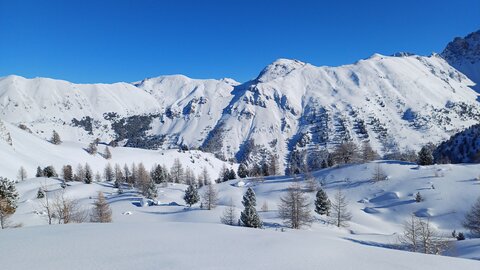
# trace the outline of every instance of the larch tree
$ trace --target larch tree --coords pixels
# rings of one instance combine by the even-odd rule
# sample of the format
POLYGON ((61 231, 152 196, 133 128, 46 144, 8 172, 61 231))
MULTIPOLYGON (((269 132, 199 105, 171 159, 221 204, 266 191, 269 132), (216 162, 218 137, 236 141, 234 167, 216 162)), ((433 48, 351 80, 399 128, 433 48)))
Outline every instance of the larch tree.
POLYGON ((110 150, 108 146, 106 146, 104 152, 103 157, 104 155, 104 158, 108 160, 112 158, 112 155, 110 150))
POLYGON ((331 217, 334 224, 338 227, 347 227, 349 226, 348 222, 351 220, 352 216, 348 209, 348 202, 344 193, 340 188, 336 193, 331 204, 331 217))
POLYGON ((114 169, 115 182, 114 183, 115 188, 121 188, 121 187, 124 182, 124 177, 122 169, 119 164, 115 164, 114 169))
POLYGON ((475 235, 480 235, 480 197, 479 197, 468 212, 466 213, 465 218, 463 225, 466 229, 470 230, 471 233, 475 235))
POLYGON ((220 217, 220 221, 224 224, 232 226, 236 224, 237 218, 235 206, 233 203, 233 202, 232 198, 230 198, 228 206, 224 209, 222 216, 220 217))
POLYGON ((72 166, 70 165, 64 165, 62 168, 62 178, 66 181, 72 181, 73 179, 73 173, 72 166))
POLYGON ((205 190, 203 194, 202 195, 202 203, 206 208, 208 210, 215 208, 218 201, 218 194, 214 184, 209 184, 204 187, 205 190))
POLYGON ((8 179, 0 176, 0 228, 3 229, 8 227, 8 220, 11 215, 15 212, 17 208, 17 204, 19 196, 16 190, 14 183, 8 179))
POLYGON ((99 191, 97 200, 94 203, 94 207, 91 216, 91 222, 103 223, 107 223, 112 222, 112 211, 103 193, 99 191))
POLYGON ((183 166, 178 158, 175 159, 170 171, 171 178, 174 183, 182 183, 184 176, 184 171, 183 166))
POLYGON ((103 174, 105 181, 106 181, 110 182, 114 180, 115 177, 114 172, 110 163, 107 163, 104 169, 104 174, 103 174))
POLYGON ((279 216, 284 222, 286 226, 295 229, 299 229, 303 226, 309 226, 312 221, 310 210, 310 204, 308 201, 308 197, 303 193, 299 184, 294 182, 288 189, 286 194, 280 198, 280 202, 278 206, 279 216))
POLYGON ((27 177, 27 172, 25 168, 22 166, 21 166, 18 171, 18 173, 17 177, 19 181, 24 181, 28 176, 27 177))
POLYGON ((373 173, 372 174, 372 179, 374 182, 378 182, 383 181, 388 179, 388 177, 385 172, 382 168, 381 164, 380 163, 376 163, 374 169, 373 173))
POLYGON ((87 151, 90 155, 96 155, 98 150, 97 148, 97 144, 95 142, 91 142, 88 146, 87 151))

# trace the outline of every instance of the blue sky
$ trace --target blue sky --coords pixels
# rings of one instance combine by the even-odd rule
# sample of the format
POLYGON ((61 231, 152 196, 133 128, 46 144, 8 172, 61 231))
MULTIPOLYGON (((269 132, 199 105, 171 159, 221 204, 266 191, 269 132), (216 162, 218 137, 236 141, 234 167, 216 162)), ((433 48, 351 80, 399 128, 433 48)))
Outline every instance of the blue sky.
POLYGON ((270 1, 252 0, 184 1, 125 0, 41 1, 0 0, 0 76, 15 74, 27 77, 51 77, 81 83, 136 81, 148 77, 170 74, 183 74, 195 78, 215 78, 230 77, 242 82, 257 76, 261 69, 278 58, 292 58, 318 65, 338 65, 351 63, 376 53, 389 54, 399 51, 407 51, 427 55, 434 51, 440 52, 451 39, 480 29, 480 0, 434 1, 421 0, 391 1, 370 0, 328 1, 270 1))

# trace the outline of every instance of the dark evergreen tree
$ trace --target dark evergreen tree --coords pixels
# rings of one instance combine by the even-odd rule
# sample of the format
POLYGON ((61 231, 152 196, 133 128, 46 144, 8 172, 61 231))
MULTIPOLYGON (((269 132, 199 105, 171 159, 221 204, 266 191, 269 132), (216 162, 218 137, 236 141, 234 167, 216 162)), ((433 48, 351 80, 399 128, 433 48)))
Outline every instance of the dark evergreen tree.
POLYGON ((186 204, 190 207, 200 201, 200 197, 197 190, 195 186, 191 184, 192 185, 189 185, 185 191, 184 197, 183 198, 186 204))
POLYGON ((39 188, 37 192, 37 198, 40 199, 44 198, 45 196, 45 191, 41 188, 39 188))
POLYGON ((418 164, 423 166, 426 165, 432 165, 433 163, 433 157, 431 147, 427 146, 423 146, 419 152, 418 155, 418 164))
POLYGON ((51 143, 56 144, 54 145, 58 145, 62 143, 61 139, 58 133, 54 130, 53 130, 52 134, 51 143))
POLYGON ((43 177, 44 176, 43 171, 39 165, 37 168, 37 171, 35 176, 38 177, 43 177))
POLYGON ((93 180, 94 174, 93 176, 93 172, 90 167, 88 163, 86 163, 85 166, 84 170, 85 174, 84 181, 86 184, 91 184, 93 180))
POLYGON ((238 168, 237 173, 237 174, 240 178, 244 178, 248 176, 248 171, 247 166, 243 163, 241 163, 238 168))
POLYGON ((231 180, 236 179, 236 174, 234 170, 232 169, 230 169, 228 175, 228 179, 231 180))
POLYGON ((256 205, 256 197, 254 191, 250 188, 248 188, 247 191, 243 197, 242 203, 244 207, 244 209, 241 213, 240 219, 243 226, 248 227, 257 228, 261 228, 262 226, 262 222, 257 212, 255 207, 256 205))
POLYGON ((52 166, 48 166, 44 168, 43 173, 44 176, 49 178, 54 177, 58 177, 57 173, 56 172, 54 167, 52 166))
POLYGON ((418 193, 415 195, 415 201, 418 203, 422 201, 423 201, 423 197, 421 196, 420 192, 416 192, 418 193))
POLYGON ((62 176, 65 181, 72 181, 73 179, 73 170, 71 165, 64 165, 62 168, 62 176))
POLYGON ((331 207, 331 203, 325 191, 324 190, 320 188, 317 192, 316 194, 316 198, 314 203, 315 205, 315 212, 320 215, 329 215, 330 207, 331 207))
POLYGON ((7 219, 16 211, 18 199, 19 196, 16 190, 14 182, 4 177, 0 177, 0 228, 3 229, 7 227, 7 219))
POLYGON ((151 177, 156 184, 160 184, 165 182, 167 181, 167 177, 166 173, 167 173, 161 165, 154 165, 154 166, 151 171, 151 177))

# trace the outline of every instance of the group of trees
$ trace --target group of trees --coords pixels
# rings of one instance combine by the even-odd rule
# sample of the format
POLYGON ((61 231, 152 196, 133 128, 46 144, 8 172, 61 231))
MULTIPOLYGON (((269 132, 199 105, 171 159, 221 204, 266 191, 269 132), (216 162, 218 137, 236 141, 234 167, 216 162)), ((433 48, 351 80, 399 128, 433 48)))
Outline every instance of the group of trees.
MULTIPOLYGON (((279 159, 278 155, 272 155, 267 158, 263 158, 260 162, 256 162, 252 164, 249 169, 246 163, 242 162, 239 166, 237 170, 237 174, 239 178, 251 177, 255 177, 270 176, 277 175, 281 174, 280 168, 279 159)), ((230 175, 234 174, 233 169, 230 175)), ((229 178, 232 179, 234 178, 229 178)))

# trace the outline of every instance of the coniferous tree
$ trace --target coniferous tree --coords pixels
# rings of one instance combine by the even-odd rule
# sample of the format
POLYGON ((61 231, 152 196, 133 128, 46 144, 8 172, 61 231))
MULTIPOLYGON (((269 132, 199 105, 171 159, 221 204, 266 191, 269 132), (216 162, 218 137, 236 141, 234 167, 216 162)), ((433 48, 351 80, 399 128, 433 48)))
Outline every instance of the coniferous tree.
POLYGON ((238 168, 237 173, 237 174, 240 178, 244 178, 248 176, 248 170, 245 164, 243 163, 241 163, 238 168))
POLYGON ((137 165, 134 163, 132 163, 131 168, 130 184, 133 186, 135 186, 137 185, 138 177, 138 172, 137 165))
POLYGON ((323 189, 320 188, 317 192, 316 194, 316 198, 314 203, 315 205, 315 212, 320 215, 326 215, 328 216, 330 211, 331 203, 326 193, 323 189))
POLYGON ((35 177, 42 177, 44 176, 43 171, 39 165, 37 168, 37 169, 35 177))
POLYGON ((52 166, 48 166, 44 168, 43 173, 44 176, 49 178, 54 177, 58 177, 57 173, 56 172, 54 167, 52 166))
POLYGON ((420 193, 421 192, 417 192, 417 194, 415 196, 415 201, 418 203, 424 200, 420 193))
POLYGON ((433 157, 431 149, 431 148, 432 147, 427 145, 422 147, 418 154, 418 164, 423 166, 426 165, 432 165, 433 163, 433 157))
POLYGON ((37 192, 37 199, 41 199, 45 197, 45 191, 40 187, 37 192))
POLYGON ((107 160, 112 158, 112 155, 110 150, 108 146, 106 146, 104 152, 104 158, 107 159, 107 160))
POLYGON ((72 181, 73 179, 73 175, 72 166, 70 165, 64 165, 62 168, 62 178, 66 181, 72 181))
POLYGON ((93 176, 93 172, 90 167, 88 163, 86 163, 85 166, 84 170, 85 172, 84 182, 87 184, 91 184, 93 180, 94 174, 93 176))
POLYGON ((187 168, 185 171, 184 181, 186 185, 196 185, 196 180, 194 172, 188 167, 187 168))
POLYGON ((8 179, 0 176, 0 228, 5 229, 8 224, 8 218, 16 211, 18 199, 19 196, 16 190, 14 183, 8 179))
POLYGON ((312 222, 312 218, 310 212, 310 204, 305 194, 301 190, 301 186, 295 183, 289 187, 287 194, 286 194, 280 198, 280 202, 278 206, 280 218, 284 220, 285 224, 289 227, 294 229, 298 229, 306 225, 308 226, 312 222))
POLYGON ((183 181, 184 175, 184 170, 182 165, 179 159, 177 157, 174 161, 174 162, 170 171, 170 174, 173 182, 176 183, 180 183, 183 181))
POLYGON ((110 163, 107 163, 107 164, 104 169, 104 179, 109 182, 113 181, 115 177, 112 167, 110 163))
POLYGON ((236 179, 236 175, 235 171, 231 168, 229 171, 228 178, 230 180, 236 179))
POLYGON ((124 181, 132 186, 135 184, 132 181, 132 175, 130 171, 130 169, 127 164, 124 164, 123 169, 123 173, 124 181))
POLYGON ((243 197, 242 203, 245 209, 241 212, 240 219, 243 225, 243 226, 247 227, 256 228, 261 228, 262 226, 262 222, 257 212, 255 207, 256 205, 256 197, 254 191, 250 188, 249 187, 243 197))
POLYGON ((362 162, 367 162, 375 160, 379 158, 379 157, 378 153, 374 151, 369 142, 364 142, 362 146, 361 153, 362 162))
POLYGON ((112 222, 112 211, 110 208, 108 203, 105 198, 104 194, 100 191, 99 190, 97 199, 94 203, 94 206, 91 217, 91 222, 106 223, 112 222))
POLYGON ((218 200, 218 195, 217 191, 214 186, 214 184, 208 183, 210 184, 206 185, 205 190, 202 196, 202 200, 203 200, 202 204, 208 209, 206 210, 210 210, 214 208, 215 208, 218 200))
POLYGON ((202 181, 202 186, 205 185, 209 185, 211 182, 210 173, 209 175, 208 171, 206 167, 203 167, 202 171, 199 177, 199 179, 201 179, 201 181, 199 180, 199 186, 202 181))
POLYGON ((119 164, 115 164, 114 169, 115 182, 114 184, 115 188, 121 188, 122 185, 124 181, 124 177, 122 169, 119 164))
POLYGON ((190 207, 200 201, 200 197, 197 190, 194 185, 190 184, 185 191, 184 197, 183 198, 186 204, 190 207))
POLYGON ((51 143, 56 144, 54 145, 58 145, 62 143, 60 136, 54 129, 52 133, 51 143))
POLYGON ((372 175, 372 179, 375 183, 376 182, 387 180, 388 176, 386 174, 383 170, 380 164, 378 163, 376 163, 375 166, 374 171, 372 175))
POLYGON ((339 189, 335 195, 334 199, 331 203, 331 216, 334 223, 337 227, 348 227, 348 223, 351 219, 352 215, 351 214, 348 210, 348 202, 345 195, 341 189, 339 189))
POLYGON ((151 171, 151 177, 156 184, 160 184, 166 182, 167 180, 166 172, 165 172, 163 167, 160 165, 154 165, 154 166, 151 171))
POLYGON ((98 145, 94 142, 93 142, 91 143, 90 143, 87 149, 87 152, 92 155, 96 155, 97 151, 98 151, 97 146, 98 145))
POLYGON ((237 217, 236 216, 236 210, 232 200, 231 197, 228 205, 227 208, 225 208, 221 217, 220 216, 220 221, 224 224, 232 226, 235 225, 237 217))
POLYGON ((79 182, 83 182, 85 179, 85 171, 82 165, 80 164, 78 164, 76 170, 74 177, 74 180, 79 182))

